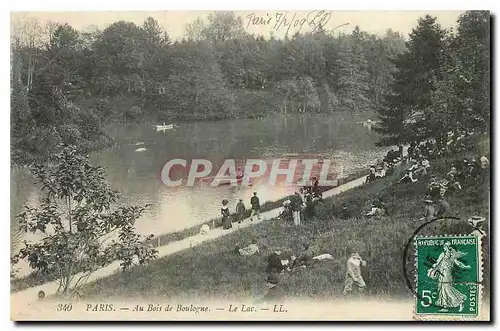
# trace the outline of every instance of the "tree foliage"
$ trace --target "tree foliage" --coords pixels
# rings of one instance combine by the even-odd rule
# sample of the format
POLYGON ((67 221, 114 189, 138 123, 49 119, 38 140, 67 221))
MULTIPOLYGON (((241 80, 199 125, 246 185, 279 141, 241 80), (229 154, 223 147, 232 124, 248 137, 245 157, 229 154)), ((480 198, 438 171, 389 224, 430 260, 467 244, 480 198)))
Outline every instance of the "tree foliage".
POLYGON ((407 43, 407 51, 399 55, 395 60, 396 70, 391 90, 386 95, 378 110, 381 124, 377 130, 383 134, 381 144, 389 145, 400 144, 432 138, 442 142, 450 132, 458 135, 475 133, 484 134, 490 131, 490 70, 489 66, 490 56, 490 28, 489 13, 485 11, 467 11, 459 17, 457 29, 445 31, 439 25, 435 17, 427 16, 419 20, 418 25, 410 35, 410 39, 407 43))
POLYGON ((135 264, 143 264, 154 258, 157 252, 141 239, 134 229, 134 224, 144 211, 147 206, 114 206, 118 200, 118 193, 110 188, 105 179, 104 169, 98 166, 94 166, 72 146, 62 146, 62 151, 56 155, 52 166, 34 165, 31 170, 42 189, 44 195, 38 208, 25 207, 24 211, 18 215, 21 231, 42 234, 42 239, 37 242, 24 242, 24 247, 11 259, 14 264, 21 259, 27 260, 31 268, 46 274, 56 275, 59 282, 59 292, 68 295, 76 294, 95 271, 117 260, 121 261, 120 265, 124 270, 135 264))

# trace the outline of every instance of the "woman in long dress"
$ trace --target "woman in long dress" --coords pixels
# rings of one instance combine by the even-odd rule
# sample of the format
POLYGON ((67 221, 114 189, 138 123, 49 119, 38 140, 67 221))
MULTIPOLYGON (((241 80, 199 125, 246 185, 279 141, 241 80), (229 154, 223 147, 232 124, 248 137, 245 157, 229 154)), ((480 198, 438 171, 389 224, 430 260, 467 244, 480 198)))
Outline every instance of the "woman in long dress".
POLYGON ((221 212, 222 218, 222 223, 223 229, 227 229, 232 228, 232 223, 230 218, 230 214, 228 206, 227 207, 228 202, 225 198, 222 202, 221 212))
POLYGON ((439 311, 446 311, 450 308, 454 308, 459 307, 459 312, 463 311, 463 305, 466 299, 466 296, 453 286, 453 281, 452 270, 454 265, 455 265, 463 269, 470 269, 470 266, 464 264, 457 259, 465 255, 465 253, 458 251, 451 247, 450 242, 446 242, 443 247, 444 251, 440 255, 437 261, 428 271, 428 276, 433 279, 438 279, 438 300, 436 301, 436 305, 443 308, 439 311))

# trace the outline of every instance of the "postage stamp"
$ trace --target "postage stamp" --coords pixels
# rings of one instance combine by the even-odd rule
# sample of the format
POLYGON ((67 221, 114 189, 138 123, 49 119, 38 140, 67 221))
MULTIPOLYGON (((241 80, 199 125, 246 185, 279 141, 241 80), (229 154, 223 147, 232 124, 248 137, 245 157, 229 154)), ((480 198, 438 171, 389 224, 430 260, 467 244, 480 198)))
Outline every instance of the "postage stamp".
POLYGON ((480 314, 481 296, 482 267, 481 260, 481 238, 477 236, 436 236, 434 237, 419 237, 415 238, 416 256, 416 265, 417 269, 415 313, 416 317, 441 315, 445 317, 476 317, 480 314))

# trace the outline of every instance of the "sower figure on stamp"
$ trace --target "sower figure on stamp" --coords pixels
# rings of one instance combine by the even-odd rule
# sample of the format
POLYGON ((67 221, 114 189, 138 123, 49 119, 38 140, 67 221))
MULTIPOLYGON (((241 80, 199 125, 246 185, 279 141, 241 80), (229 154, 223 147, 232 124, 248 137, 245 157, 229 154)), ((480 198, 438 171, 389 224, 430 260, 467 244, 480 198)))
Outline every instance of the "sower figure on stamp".
POLYGON ((452 271, 454 265, 455 265, 463 269, 468 269, 472 268, 457 259, 467 254, 456 250, 451 246, 450 242, 446 242, 443 247, 443 251, 440 255, 436 263, 428 270, 427 274, 430 278, 438 280, 438 300, 436 301, 436 305, 443 308, 439 311, 446 312, 450 308, 454 308, 459 307, 459 312, 462 312, 464 303, 467 298, 467 296, 454 287, 452 271))
POLYGON ((354 252, 351 256, 347 261, 347 269, 344 289, 343 294, 346 295, 352 292, 352 288, 354 284, 357 286, 359 292, 363 292, 366 286, 365 282, 361 274, 361 266, 365 267, 367 262, 363 260, 358 253, 354 252))

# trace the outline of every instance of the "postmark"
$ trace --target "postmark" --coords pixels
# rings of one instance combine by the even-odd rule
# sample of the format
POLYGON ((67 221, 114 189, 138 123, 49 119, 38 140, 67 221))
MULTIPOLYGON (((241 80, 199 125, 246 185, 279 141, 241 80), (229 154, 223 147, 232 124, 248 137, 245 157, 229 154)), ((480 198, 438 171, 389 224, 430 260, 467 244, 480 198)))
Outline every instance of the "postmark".
POLYGON ((446 319, 467 318, 476 318, 480 316, 481 302, 481 283, 482 279, 481 238, 477 236, 446 235, 448 236, 417 236, 414 240, 416 255, 416 288, 414 318, 419 319, 430 317, 435 320, 437 315, 446 319))

